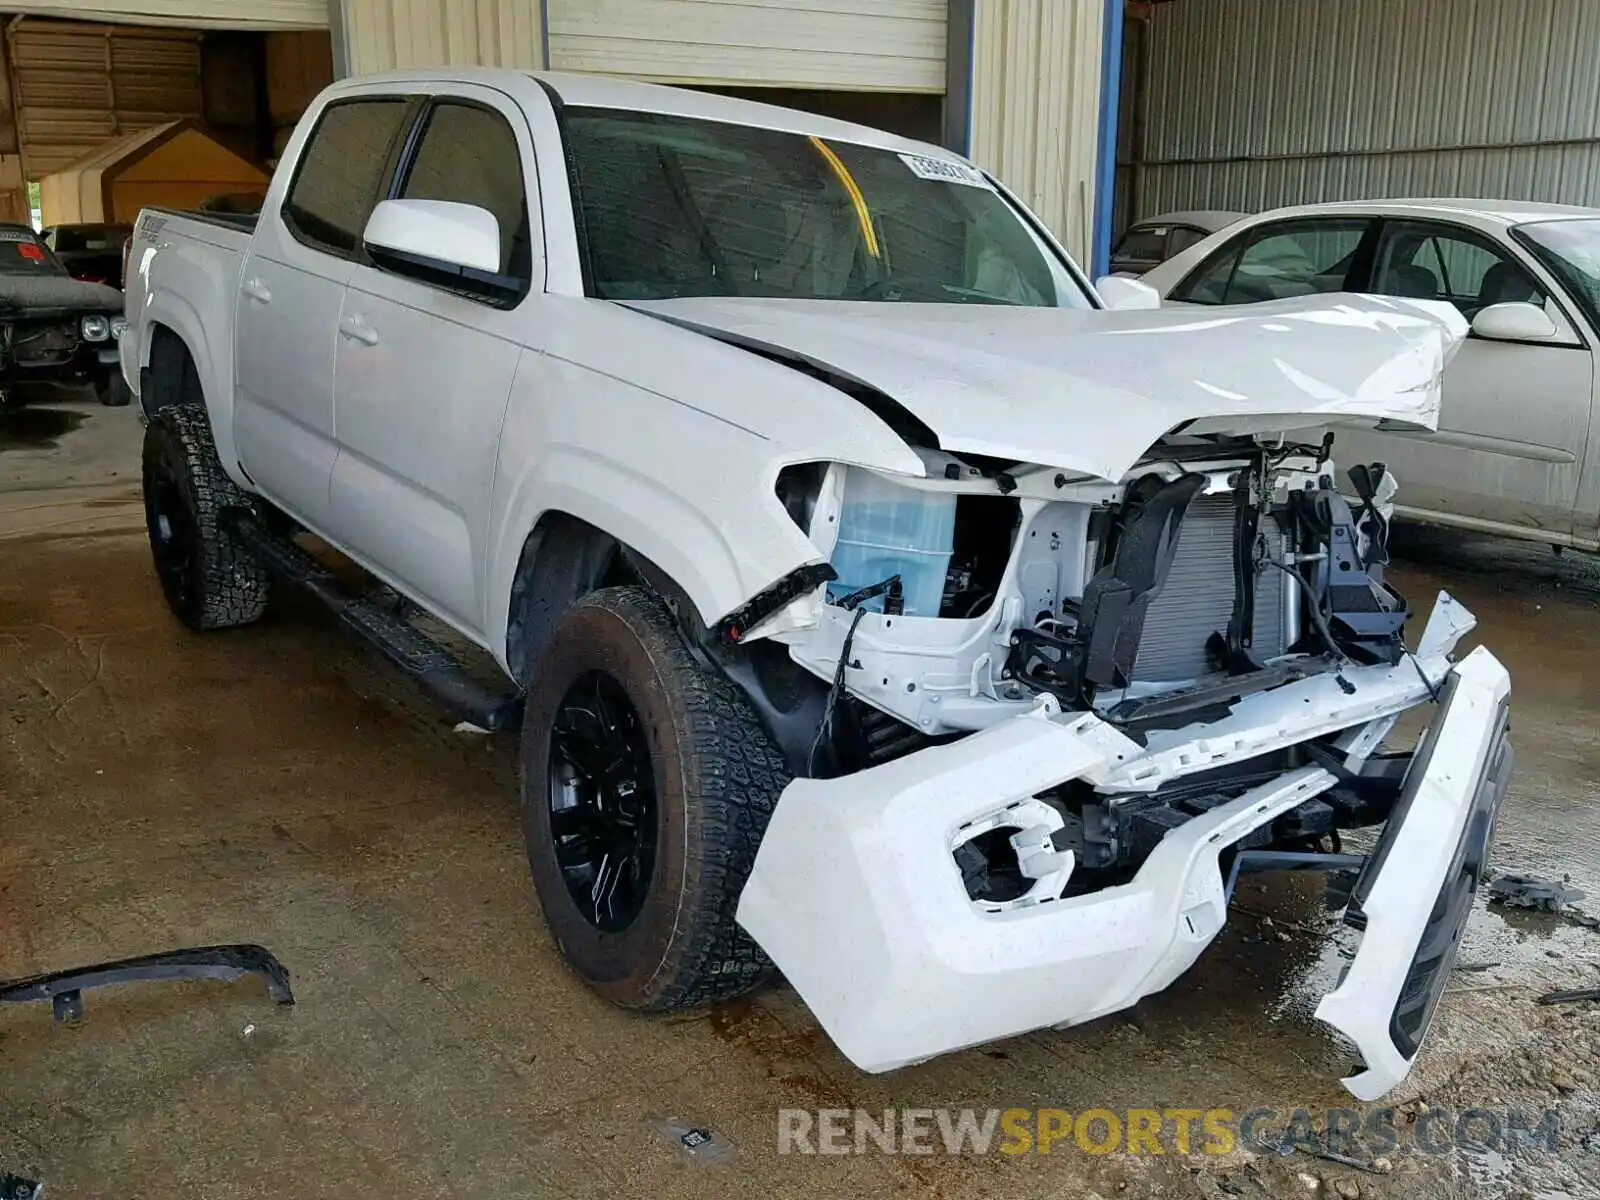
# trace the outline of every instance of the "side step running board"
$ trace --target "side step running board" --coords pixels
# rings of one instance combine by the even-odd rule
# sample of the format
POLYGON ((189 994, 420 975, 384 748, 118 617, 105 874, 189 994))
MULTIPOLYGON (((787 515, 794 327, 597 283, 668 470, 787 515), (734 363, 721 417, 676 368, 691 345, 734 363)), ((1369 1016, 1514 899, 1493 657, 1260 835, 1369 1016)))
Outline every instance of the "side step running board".
POLYGON ((451 652, 384 606, 346 591, 331 570, 292 541, 272 535, 252 514, 236 508, 226 515, 235 532, 274 574, 302 586, 332 611, 341 624, 416 680, 419 685, 443 705, 469 723, 494 733, 514 729, 520 717, 522 697, 514 691, 499 692, 471 677, 451 652))

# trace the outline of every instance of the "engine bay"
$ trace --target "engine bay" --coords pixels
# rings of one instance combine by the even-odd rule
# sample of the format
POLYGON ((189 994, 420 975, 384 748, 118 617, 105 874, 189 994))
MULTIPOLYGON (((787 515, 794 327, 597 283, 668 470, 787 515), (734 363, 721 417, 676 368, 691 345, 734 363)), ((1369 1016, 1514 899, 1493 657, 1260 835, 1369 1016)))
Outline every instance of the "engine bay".
POLYGON ((1348 471, 1352 502, 1335 485, 1329 439, 1318 446, 1288 443, 1274 448, 1201 439, 1164 443, 1119 484, 1070 477, 1047 468, 1006 468, 925 451, 926 479, 894 479, 839 464, 791 469, 779 476, 777 495, 829 562, 834 574, 810 626, 773 634, 814 677, 930 738, 981 729, 1047 693, 1066 711, 1098 711, 1121 725, 1172 718, 1315 670, 1399 661, 1408 605, 1383 579, 1393 480, 1381 463, 1348 471))
MULTIPOLYGON (((833 578, 792 604, 806 611, 792 625, 744 647, 755 667, 743 676, 801 776, 835 779, 970 735, 1046 704, 1052 711, 1091 713, 1140 745, 1156 730, 1204 729, 1244 698, 1322 674, 1350 693, 1349 668, 1402 663, 1408 604, 1383 578, 1394 481, 1382 464, 1357 465, 1336 485, 1330 437, 1317 444, 1174 437, 1160 444, 1121 482, 1069 476, 1060 471, 922 451, 926 478, 892 478, 840 464, 809 464, 782 472, 775 489, 786 510, 827 558, 833 578)), ((1332 735, 1151 788, 1105 789, 1077 780, 963 826, 950 852, 975 907, 992 912, 1125 882, 1169 831, 1274 778, 1343 754, 1332 735)), ((1337 850, 1339 829, 1382 822, 1396 799, 1409 755, 1381 756, 1373 745, 1339 786, 1253 832, 1248 849, 1337 850)))

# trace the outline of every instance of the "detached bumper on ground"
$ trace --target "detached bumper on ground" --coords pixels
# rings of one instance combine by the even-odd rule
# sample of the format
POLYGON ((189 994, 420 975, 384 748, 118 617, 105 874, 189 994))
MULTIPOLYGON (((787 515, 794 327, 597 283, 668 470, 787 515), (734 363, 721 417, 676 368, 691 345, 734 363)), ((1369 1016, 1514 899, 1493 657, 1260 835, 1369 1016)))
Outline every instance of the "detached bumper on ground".
POLYGON ((1471 654, 1448 676, 1441 695, 1442 711, 1418 749, 1398 805, 1353 892, 1346 920, 1364 932, 1360 949, 1337 989, 1323 998, 1315 1015, 1346 1035, 1360 1051, 1367 1069, 1343 1081, 1355 1096, 1368 1102, 1384 1094, 1408 1074, 1448 979, 1472 899, 1486 871, 1498 807, 1509 781, 1513 755, 1509 740, 1509 678, 1504 668, 1482 647, 1471 654))
POLYGON ((996 823, 1005 810, 1042 808, 1032 798, 1068 780, 1087 780, 1103 792, 1138 790, 1343 729, 1386 729, 1388 719, 1439 692, 1441 708, 1409 774, 1402 797, 1356 890, 1353 922, 1369 930, 1346 978, 1318 1012, 1360 1048, 1369 1069, 1346 1083, 1362 1099, 1381 1095, 1406 1075, 1428 1023, 1479 877, 1509 762, 1503 749, 1508 675, 1481 647, 1456 666, 1447 657, 1473 619, 1443 593, 1413 663, 1343 670, 1353 694, 1322 675, 1243 699, 1224 720, 1156 735, 1141 747, 1093 714, 1063 714, 1046 705, 985 731, 846 778, 793 781, 780 800, 739 905, 738 920, 771 956, 845 1054, 863 1070, 877 1072, 1029 1030, 1081 1023, 1120 1009, 1164 988, 1191 966, 1226 921, 1226 896, 1219 858, 1232 844, 1336 784, 1335 775, 1317 766, 1292 770, 1170 831, 1126 884, 1064 899, 1032 892, 1025 903, 1000 907, 971 901, 951 852, 976 823, 996 823))

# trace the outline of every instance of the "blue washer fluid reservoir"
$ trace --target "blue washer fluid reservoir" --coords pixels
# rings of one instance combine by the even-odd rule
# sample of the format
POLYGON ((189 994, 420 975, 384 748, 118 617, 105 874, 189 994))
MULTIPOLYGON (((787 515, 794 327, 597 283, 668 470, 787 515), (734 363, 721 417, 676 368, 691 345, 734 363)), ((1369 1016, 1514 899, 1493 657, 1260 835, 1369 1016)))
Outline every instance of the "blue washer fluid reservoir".
MULTIPOLYGON (((868 471, 849 467, 845 476, 838 534, 831 562, 840 577, 828 586, 829 599, 837 599, 898 574, 902 581, 905 616, 938 617, 953 545, 956 494, 905 486, 868 471)), ((884 599, 880 595, 862 606, 873 611, 883 611, 884 599)))

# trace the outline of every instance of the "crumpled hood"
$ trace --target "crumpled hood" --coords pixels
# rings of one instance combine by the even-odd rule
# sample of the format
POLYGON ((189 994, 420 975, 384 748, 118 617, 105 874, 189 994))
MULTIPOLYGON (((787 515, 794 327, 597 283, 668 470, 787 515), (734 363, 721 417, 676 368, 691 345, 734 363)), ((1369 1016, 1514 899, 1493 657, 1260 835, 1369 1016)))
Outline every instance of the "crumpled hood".
POLYGON ((1430 429, 1437 428, 1442 370, 1468 332, 1466 322, 1449 304, 1337 294, 1230 308, 1117 311, 907 303, 807 301, 707 297, 631 303, 629 308, 738 343, 784 351, 866 383, 905 407, 937 435, 942 448, 1119 479, 1164 434, 1189 421, 1195 431, 1253 434, 1348 422, 1371 425, 1383 419, 1430 429))

